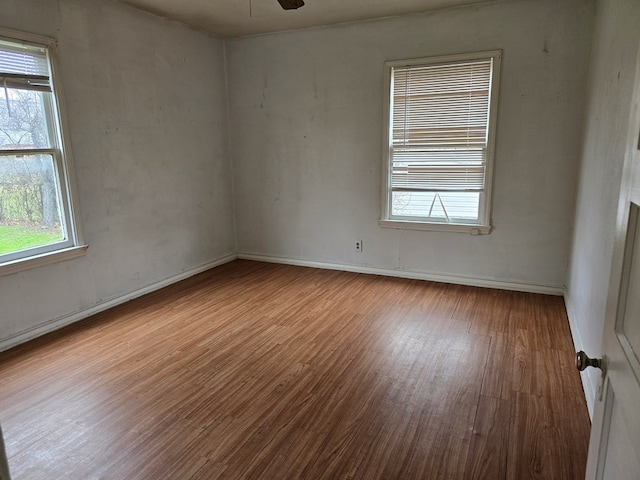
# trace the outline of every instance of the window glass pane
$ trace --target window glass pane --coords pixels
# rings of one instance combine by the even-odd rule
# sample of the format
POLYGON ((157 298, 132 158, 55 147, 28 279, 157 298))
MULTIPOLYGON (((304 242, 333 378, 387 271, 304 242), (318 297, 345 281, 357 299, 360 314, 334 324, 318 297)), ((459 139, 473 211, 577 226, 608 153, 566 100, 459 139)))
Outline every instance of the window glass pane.
POLYGON ((49 154, 29 154, 17 156, 0 156, 0 255, 54 243, 65 240, 64 223, 61 216, 59 191, 57 185, 53 156, 49 154))
POLYGON ((0 87, 0 149, 4 150, 11 149, 24 149, 49 148, 52 144, 46 120, 45 102, 49 101, 49 93, 38 91, 0 87))
POLYGON ((413 217, 438 221, 451 222, 462 219, 466 222, 478 220, 478 215, 480 196, 479 192, 392 192, 392 216, 413 217))

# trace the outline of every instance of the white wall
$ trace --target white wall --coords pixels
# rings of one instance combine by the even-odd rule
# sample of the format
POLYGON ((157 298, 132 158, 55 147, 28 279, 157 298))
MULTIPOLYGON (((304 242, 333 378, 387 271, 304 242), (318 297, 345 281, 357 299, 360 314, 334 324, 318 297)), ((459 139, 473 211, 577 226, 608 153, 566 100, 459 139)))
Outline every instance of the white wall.
MULTIPOLYGON (((593 357, 600 356, 607 293, 613 246, 613 232, 617 210, 635 70, 635 62, 640 42, 640 3, 636 0, 600 0, 594 39, 587 110, 587 117, 579 182, 572 254, 567 283, 566 300, 576 349, 582 349, 593 357)), ((591 413, 599 376, 598 372, 589 369, 583 373, 586 396, 591 413)))
POLYGON ((533 286, 552 286, 560 290, 564 285, 569 254, 593 18, 592 2, 579 0, 513 1, 360 23, 227 40, 231 145, 233 163, 239 253, 243 254, 440 275, 462 280, 467 277, 533 286), (495 162, 493 221, 495 229, 490 235, 477 237, 464 234, 384 229, 378 226, 382 153, 383 62, 388 60, 476 51, 491 49, 504 49, 495 162), (354 253, 354 240, 363 239, 364 253, 354 253))
POLYGON ((54 326, 76 319, 110 301, 206 265, 235 252, 230 168, 227 155, 226 104, 223 42, 112 1, 90 0, 0 0, 0 26, 58 38, 62 87, 65 93, 84 233, 90 249, 84 257, 0 278, 0 345, 5 347, 54 326))

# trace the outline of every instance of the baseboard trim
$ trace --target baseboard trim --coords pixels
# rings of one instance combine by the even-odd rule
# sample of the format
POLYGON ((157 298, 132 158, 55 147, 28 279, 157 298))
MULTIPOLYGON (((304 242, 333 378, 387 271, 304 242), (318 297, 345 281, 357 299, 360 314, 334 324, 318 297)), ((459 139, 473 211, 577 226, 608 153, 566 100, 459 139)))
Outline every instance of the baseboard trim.
MULTIPOLYGON (((600 381, 600 375, 593 369, 587 369, 581 372, 581 380, 590 418, 593 420, 593 416, 598 385, 600 381)), ((577 323, 577 316, 571 299, 566 288, 564 294, 565 305, 569 322, 570 329, 575 351, 583 350, 584 346, 577 323)))
POLYGON ((231 254, 186 271, 151 284, 131 292, 104 300, 90 307, 51 320, 26 330, 22 331, 0 340, 0 352, 4 351, 38 337, 54 331, 129 301, 160 289, 186 279, 200 273, 237 259, 237 254, 231 254))
POLYGON ((265 262, 334 270, 339 270, 357 273, 370 274, 431 281, 487 288, 562 296, 565 290, 561 287, 557 286, 530 284, 515 282, 509 282, 465 276, 436 274, 399 269, 387 269, 348 264, 341 264, 304 260, 287 257, 282 257, 243 253, 239 253, 237 257, 240 259, 265 262))

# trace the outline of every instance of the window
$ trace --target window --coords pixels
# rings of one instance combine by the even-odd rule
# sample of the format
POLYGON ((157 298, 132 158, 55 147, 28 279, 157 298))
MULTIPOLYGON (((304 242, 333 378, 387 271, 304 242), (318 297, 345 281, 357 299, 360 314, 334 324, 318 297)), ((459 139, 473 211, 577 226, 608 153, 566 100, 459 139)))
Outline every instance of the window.
POLYGON ((381 226, 464 232, 475 234, 490 233, 490 201, 498 85, 501 51, 492 51, 473 54, 389 62, 385 64, 388 86, 387 117, 384 165, 381 226))
POLYGON ((72 187, 68 144, 62 132, 59 95, 54 76, 54 65, 52 56, 53 40, 21 33, 0 30, 0 275, 82 254, 83 250, 74 216, 76 209, 72 199, 72 187))

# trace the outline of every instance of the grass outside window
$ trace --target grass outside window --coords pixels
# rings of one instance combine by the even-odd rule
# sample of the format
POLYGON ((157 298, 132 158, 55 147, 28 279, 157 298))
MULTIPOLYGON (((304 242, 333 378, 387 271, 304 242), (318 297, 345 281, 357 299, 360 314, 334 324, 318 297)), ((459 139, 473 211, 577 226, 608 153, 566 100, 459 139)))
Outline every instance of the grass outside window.
POLYGON ((54 243, 63 240, 64 238, 59 229, 53 228, 44 228, 39 226, 29 225, 0 225, 0 254, 22 250, 34 247, 54 243))

